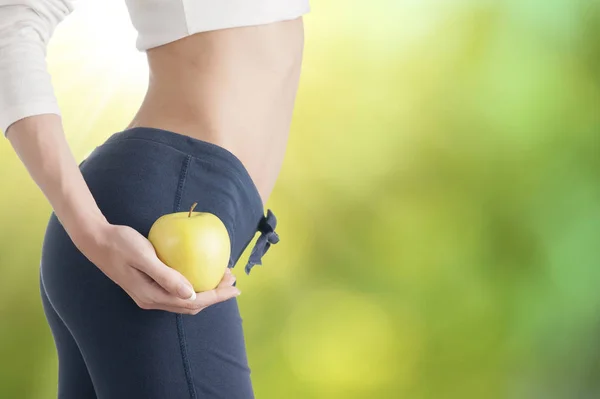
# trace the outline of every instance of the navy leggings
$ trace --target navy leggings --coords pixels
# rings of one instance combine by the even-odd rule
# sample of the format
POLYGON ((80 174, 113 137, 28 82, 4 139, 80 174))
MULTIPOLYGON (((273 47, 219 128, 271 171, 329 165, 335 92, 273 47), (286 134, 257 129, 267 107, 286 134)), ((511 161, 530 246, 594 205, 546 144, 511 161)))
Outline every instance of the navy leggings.
MULTIPOLYGON (((246 352, 241 319, 236 298, 210 306, 196 315, 185 315, 157 310, 143 310, 117 285, 107 277, 75 247, 54 213, 51 213, 45 234, 40 269, 40 286, 44 309, 57 347, 59 362, 59 380, 58 395, 60 399, 167 399, 200 398, 245 399, 254 398, 246 352)), ((264 215, 262 202, 256 187, 240 160, 222 147, 177 133, 159 129, 137 127, 113 134, 80 164, 80 169, 99 207, 110 223, 131 226, 146 237, 153 222, 163 214, 188 210, 194 202, 198 203, 195 211, 212 212, 223 221, 230 235, 232 248, 229 267, 233 267, 257 231, 261 232, 246 268, 247 273, 278 238, 274 230, 276 222, 272 212, 264 215)))

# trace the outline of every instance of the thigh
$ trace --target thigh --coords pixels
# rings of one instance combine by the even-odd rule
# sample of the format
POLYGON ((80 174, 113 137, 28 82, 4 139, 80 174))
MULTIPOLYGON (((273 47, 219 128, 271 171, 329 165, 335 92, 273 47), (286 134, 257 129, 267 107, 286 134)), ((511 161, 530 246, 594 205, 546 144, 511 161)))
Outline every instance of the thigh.
POLYGON ((52 332, 57 351, 59 367, 58 382, 58 399, 95 399, 96 395, 94 389, 88 370, 79 348, 74 338, 51 304, 46 293, 41 276, 40 277, 40 290, 43 308, 45 315, 52 332))
POLYGON ((151 310, 142 310, 131 307, 124 311, 122 306, 118 313, 94 318, 94 323, 79 324, 73 332, 81 342, 99 398, 104 399, 170 399, 199 398, 222 399, 248 399, 253 397, 240 320, 236 303, 233 299, 206 309, 194 316, 151 310))
POLYGON ((241 319, 236 297, 226 301, 207 308, 195 316, 185 315, 179 315, 178 319, 182 343, 185 347, 187 353, 189 373, 198 398, 247 399, 254 398, 250 376, 241 319))
MULTIPOLYGON (((83 355, 99 399, 165 399, 203 398, 244 399, 253 398, 241 321, 236 298, 208 307, 196 315, 182 315, 156 310, 144 310, 138 307, 124 291, 110 280, 96 267, 76 252, 65 249, 59 251, 62 258, 60 265, 50 263, 55 258, 46 252, 46 265, 55 269, 45 277, 50 295, 56 308, 75 339, 83 355), (61 265, 68 265, 68 270, 57 272, 61 265)), ((76 377, 72 374, 66 377, 74 385, 76 377)))

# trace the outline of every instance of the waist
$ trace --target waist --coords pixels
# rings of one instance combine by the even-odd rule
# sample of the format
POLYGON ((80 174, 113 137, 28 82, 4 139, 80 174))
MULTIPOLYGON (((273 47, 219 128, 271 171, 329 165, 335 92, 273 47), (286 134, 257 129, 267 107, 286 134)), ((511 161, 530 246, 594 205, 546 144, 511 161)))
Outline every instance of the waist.
POLYGON ((221 146, 237 156, 243 163, 256 183, 264 200, 268 197, 283 159, 300 72, 303 41, 302 19, 297 19, 258 26, 237 28, 198 33, 147 51, 150 74, 149 87, 140 109, 128 127, 149 127, 173 131, 221 146))

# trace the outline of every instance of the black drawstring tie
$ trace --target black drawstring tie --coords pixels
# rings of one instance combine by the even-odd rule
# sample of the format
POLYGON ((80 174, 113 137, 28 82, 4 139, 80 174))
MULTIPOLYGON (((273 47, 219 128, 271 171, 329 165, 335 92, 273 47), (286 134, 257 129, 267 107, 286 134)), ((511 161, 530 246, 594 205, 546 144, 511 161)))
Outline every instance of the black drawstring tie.
POLYGON ((259 237, 249 257, 247 265, 245 267, 246 274, 249 274, 251 269, 256 265, 262 265, 262 258, 268 250, 272 244, 278 243, 280 239, 277 233, 274 231, 277 223, 277 219, 271 210, 267 210, 267 216, 263 216, 259 223, 258 230, 262 233, 259 237))

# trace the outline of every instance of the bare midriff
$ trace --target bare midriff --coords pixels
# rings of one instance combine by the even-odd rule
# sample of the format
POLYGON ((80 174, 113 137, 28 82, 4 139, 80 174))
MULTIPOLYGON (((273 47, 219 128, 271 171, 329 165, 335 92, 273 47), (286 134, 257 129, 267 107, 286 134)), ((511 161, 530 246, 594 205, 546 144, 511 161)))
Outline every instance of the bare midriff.
POLYGON ((225 29, 198 33, 147 51, 150 73, 149 86, 141 107, 128 127, 149 127, 163 129, 186 135, 224 147, 240 159, 248 171, 258 189, 264 203, 269 198, 282 165, 288 137, 300 73, 304 40, 302 17, 293 20, 255 26, 225 29))

